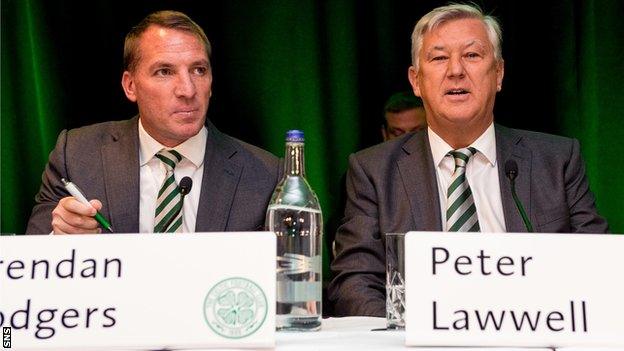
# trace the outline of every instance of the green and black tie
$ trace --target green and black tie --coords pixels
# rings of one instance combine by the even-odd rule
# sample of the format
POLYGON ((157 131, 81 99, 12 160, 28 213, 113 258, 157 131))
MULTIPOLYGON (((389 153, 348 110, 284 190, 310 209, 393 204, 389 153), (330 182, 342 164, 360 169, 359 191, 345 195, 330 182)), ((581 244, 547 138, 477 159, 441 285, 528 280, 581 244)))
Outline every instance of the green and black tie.
POLYGON ((154 233, 163 233, 167 232, 172 233, 181 231, 182 223, 181 195, 174 176, 174 170, 179 161, 183 158, 176 150, 167 150, 163 149, 155 156, 163 162, 166 168, 166 174, 164 182, 160 189, 158 194, 155 215, 155 222, 154 233))
POLYGON ((476 208, 474 201, 473 195, 466 177, 466 166, 469 160, 477 152, 476 148, 471 147, 450 151, 447 155, 453 156, 455 163, 455 168, 447 194, 447 208, 446 215, 447 231, 452 232, 479 232, 480 230, 476 208))

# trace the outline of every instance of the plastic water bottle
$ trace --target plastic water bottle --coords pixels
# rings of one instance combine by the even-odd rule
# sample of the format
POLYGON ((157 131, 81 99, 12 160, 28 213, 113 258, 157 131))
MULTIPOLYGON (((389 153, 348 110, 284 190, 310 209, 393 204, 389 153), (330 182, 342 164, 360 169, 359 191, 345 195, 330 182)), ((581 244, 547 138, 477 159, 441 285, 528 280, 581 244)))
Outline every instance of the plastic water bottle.
POLYGON ((321 325, 322 265, 322 214, 318 199, 305 178, 304 147, 304 132, 297 130, 290 130, 286 134, 285 173, 273 194, 267 211, 266 220, 267 230, 275 232, 277 239, 277 261, 276 330, 309 331, 320 330, 321 325))

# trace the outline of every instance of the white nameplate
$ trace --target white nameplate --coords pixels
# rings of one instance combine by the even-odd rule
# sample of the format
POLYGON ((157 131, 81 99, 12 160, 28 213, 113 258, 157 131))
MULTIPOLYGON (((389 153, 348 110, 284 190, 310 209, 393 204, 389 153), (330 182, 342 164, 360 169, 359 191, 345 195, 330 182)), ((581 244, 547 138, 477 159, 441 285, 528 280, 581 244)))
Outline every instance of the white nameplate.
POLYGON ((452 233, 410 232, 406 238, 406 346, 512 346, 539 347, 592 346, 624 346, 624 236, 619 235, 452 233))
POLYGON ((169 234, 120 234, 65 236, 24 236, 0 237, 0 321, 3 327, 10 327, 12 349, 77 349, 81 350, 98 348, 133 349, 240 347, 267 348, 275 345, 275 263, 276 249, 275 234, 268 232, 169 234))

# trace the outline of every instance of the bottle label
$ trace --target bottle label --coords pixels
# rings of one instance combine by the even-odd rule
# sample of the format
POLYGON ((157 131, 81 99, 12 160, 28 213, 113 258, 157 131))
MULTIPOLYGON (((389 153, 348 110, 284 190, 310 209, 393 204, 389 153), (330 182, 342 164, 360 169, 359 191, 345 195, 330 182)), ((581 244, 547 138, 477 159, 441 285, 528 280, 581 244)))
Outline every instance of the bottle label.
POLYGON ((276 289, 276 301, 282 303, 292 303, 314 301, 321 301, 321 285, 320 281, 279 281, 278 279, 276 289))
POLYGON ((277 275, 289 275, 306 273, 311 272, 309 273, 320 274, 321 272, 321 256, 318 255, 310 257, 305 255, 291 253, 287 253, 282 256, 277 256, 277 275))

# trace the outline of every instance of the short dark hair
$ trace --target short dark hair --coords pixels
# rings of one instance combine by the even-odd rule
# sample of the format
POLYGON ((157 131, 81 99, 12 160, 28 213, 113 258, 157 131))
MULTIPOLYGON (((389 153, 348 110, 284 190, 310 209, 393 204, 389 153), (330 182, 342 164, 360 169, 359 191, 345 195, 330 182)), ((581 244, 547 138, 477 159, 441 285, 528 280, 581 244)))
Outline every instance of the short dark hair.
POLYGON ((404 92, 399 92, 392 95, 387 101, 384 107, 384 112, 390 112, 395 113, 404 111, 416 108, 423 107, 423 102, 420 97, 415 96, 412 91, 406 91, 404 92))
POLYGON ((188 32, 202 41, 204 45, 208 59, 210 59, 211 53, 211 45, 207 37, 202 28, 189 18, 186 14, 175 11, 166 10, 152 13, 146 17, 129 31, 125 38, 123 59, 124 65, 124 69, 128 71, 135 71, 140 55, 138 44, 138 40, 143 33, 152 25, 172 29, 188 32))

